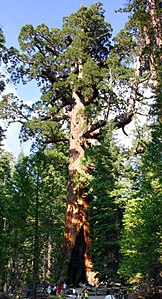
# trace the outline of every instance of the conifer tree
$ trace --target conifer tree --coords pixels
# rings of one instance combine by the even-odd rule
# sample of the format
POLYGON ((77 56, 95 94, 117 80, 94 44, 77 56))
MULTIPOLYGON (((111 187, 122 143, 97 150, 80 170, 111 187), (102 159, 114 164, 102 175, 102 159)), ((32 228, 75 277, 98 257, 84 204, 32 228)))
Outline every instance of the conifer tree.
MULTIPOLYGON (((5 244, 5 252, 8 253, 7 258, 3 255, 2 258, 4 260, 3 267, 3 272, 6 278, 7 284, 14 286, 16 294, 22 295, 28 284, 33 290, 33 298, 36 298, 36 290, 39 283, 46 280, 59 280, 58 274, 61 270, 62 250, 64 222, 65 206, 65 196, 66 192, 65 185, 65 179, 66 175, 62 166, 67 163, 62 154, 61 155, 60 165, 58 162, 59 156, 57 152, 57 164, 55 165, 56 154, 55 150, 51 156, 50 152, 44 154, 39 152, 28 157, 24 157, 22 153, 15 164, 11 178, 7 183, 9 187, 9 199, 7 200, 6 215, 5 244)), ((0 248, 2 252, 3 247, 0 248)))
MULTIPOLYGON (((0 27, 0 68, 1 66, 3 61, 3 57, 5 52, 5 38, 2 30, 0 27)), ((1 71, 0 73, 0 94, 4 91, 5 87, 4 75, 1 71)), ((0 127, 0 145, 1 143, 1 142, 4 138, 4 132, 5 132, 3 128, 2 127, 1 125, 0 127)), ((1 112, 0 114, 0 119, 1 117, 1 112)))
POLYGON ((33 137, 39 142, 48 145, 63 142, 67 145, 69 159, 68 172, 65 236, 65 264, 63 268, 62 278, 67 278, 70 283, 83 282, 87 280, 91 271, 91 264, 90 249, 91 243, 87 211, 89 204, 89 199, 87 195, 87 190, 90 168, 84 164, 85 154, 85 149, 100 144, 98 139, 109 119, 110 112, 116 112, 114 127, 124 129, 125 125, 130 123, 135 112, 135 103, 138 96, 139 85, 142 67, 141 60, 143 53, 143 48, 138 46, 139 36, 134 42, 134 36, 123 33, 122 44, 118 40, 113 51, 111 44, 111 26, 104 18, 104 11, 101 3, 96 3, 89 8, 81 6, 78 11, 64 18, 62 30, 55 28, 50 30, 45 24, 39 25, 35 28, 31 25, 27 25, 22 28, 19 37, 21 53, 14 49, 10 49, 8 53, 10 60, 9 70, 15 83, 21 80, 25 83, 34 79, 38 81, 42 93, 41 100, 29 107, 11 95, 5 97, 1 104, 4 118, 7 116, 9 122, 18 121, 23 124, 21 133, 24 140, 33 137), (71 280, 72 264, 77 264, 80 259, 82 263, 71 280), (134 70, 130 65, 135 58, 136 65, 134 70), (129 52, 127 48, 129 42, 129 52))
MULTIPOLYGON (((5 47, 5 38, 2 30, 0 27, 0 67, 2 64, 4 53, 6 48, 5 47)), ((0 75, 0 92, 1 92, 3 91, 5 87, 4 76, 1 72, 0 75)))
POLYGON ((10 249, 9 244, 10 242, 9 237, 9 233, 8 218, 12 215, 9 215, 8 206, 10 202, 11 198, 10 188, 8 183, 10 179, 11 175, 11 166, 12 158, 10 154, 6 153, 0 147, 0 249, 1 253, 0 260, 0 278, 1 282, 5 283, 6 275, 6 270, 5 272, 6 266, 6 260, 7 262, 10 254, 10 249))
POLYGON ((92 242, 91 252, 94 268, 100 281, 113 282, 119 281, 118 270, 120 259, 119 242, 122 224, 122 217, 123 212, 121 206, 117 203, 115 194, 116 184, 121 173, 121 156, 119 150, 115 144, 110 128, 107 127, 104 133, 101 145, 97 146, 90 150, 90 157, 93 170, 92 173, 91 188, 93 189, 92 193, 93 199, 90 203, 89 214, 89 219, 92 242))
POLYGON ((160 274, 161 270, 161 255, 162 251, 161 244, 161 238, 162 234, 161 229, 162 190, 161 177, 161 173, 162 169, 161 164, 161 148, 162 150, 161 138, 159 138, 159 132, 161 132, 161 125, 157 123, 154 127, 152 134, 152 142, 146 147, 146 151, 140 159, 138 157, 138 163, 135 164, 135 157, 132 165, 134 170, 127 180, 129 182, 128 186, 129 188, 125 190, 125 212, 123 222, 124 227, 120 246, 121 246, 122 259, 119 272, 126 278, 135 283, 145 284, 146 288, 145 291, 153 291, 152 286, 161 286, 161 279, 160 274))
POLYGON ((142 1, 127 1, 124 11, 130 12, 130 18, 125 28, 128 34, 133 33, 134 37, 140 37, 139 44, 141 47, 143 55, 142 59, 143 65, 144 76, 142 81, 143 87, 148 86, 151 92, 150 95, 150 113, 148 113, 148 118, 154 125, 148 125, 148 131, 152 138, 145 147, 146 152, 140 164, 135 166, 135 158, 133 161, 134 174, 129 184, 131 192, 127 191, 127 199, 124 218, 124 228, 121 246, 124 257, 123 262, 121 265, 122 273, 129 278, 143 280, 147 283, 147 286, 158 283, 160 275, 158 270, 161 266, 160 258, 161 250, 160 246, 161 230, 160 232, 161 223, 159 216, 161 205, 161 189, 160 187, 161 183, 159 180, 156 169, 161 172, 159 153, 161 150, 161 140, 160 136, 161 128, 161 95, 160 91, 161 87, 161 46, 162 42, 161 27, 161 9, 159 1, 142 1), (155 221, 155 214, 157 216, 155 221))

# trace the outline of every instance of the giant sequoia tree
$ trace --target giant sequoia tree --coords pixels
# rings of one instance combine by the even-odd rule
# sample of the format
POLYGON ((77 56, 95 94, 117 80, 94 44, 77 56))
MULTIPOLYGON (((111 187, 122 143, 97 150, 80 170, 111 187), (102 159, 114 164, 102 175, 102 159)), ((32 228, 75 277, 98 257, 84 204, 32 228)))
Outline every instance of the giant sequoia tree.
POLYGON ((29 107, 11 95, 4 97, 3 106, 4 116, 7 110, 8 121, 18 121, 22 123, 22 136, 25 140, 31 137, 47 146, 61 142, 67 145, 69 155, 65 236, 65 261, 63 278, 68 278, 71 283, 83 282, 87 280, 91 271, 91 264, 90 249, 91 241, 88 226, 87 210, 90 198, 87 193, 87 186, 89 177, 90 167, 84 163, 85 155, 85 149, 100 143, 99 139, 111 112, 115 112, 114 127, 122 128, 131 121, 135 111, 135 104, 139 83, 139 78, 143 73, 141 66, 141 59, 143 52, 140 36, 135 36, 136 40, 128 33, 122 33, 123 44, 118 40, 113 50, 111 44, 111 25, 104 20, 104 13, 101 3, 96 3, 89 8, 81 6, 78 11, 64 18, 62 30, 54 28, 50 30, 46 25, 42 24, 35 28, 31 25, 27 25, 22 28, 19 37, 21 53, 14 49, 9 49, 10 61, 9 70, 13 80, 26 82, 36 79, 41 89, 42 95, 40 101, 29 107), (135 71, 130 70, 130 60, 136 63, 135 71), (126 86, 124 94, 122 86, 126 86), (70 273, 76 273, 71 278, 70 273), (117 93, 114 93, 114 86, 117 93), (76 269, 75 265, 79 265, 76 269))

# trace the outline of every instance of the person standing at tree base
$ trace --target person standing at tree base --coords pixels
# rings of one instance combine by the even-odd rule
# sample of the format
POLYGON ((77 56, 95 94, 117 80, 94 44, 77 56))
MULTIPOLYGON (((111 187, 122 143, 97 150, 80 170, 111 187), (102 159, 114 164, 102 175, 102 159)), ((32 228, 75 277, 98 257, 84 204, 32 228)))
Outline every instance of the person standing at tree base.
POLYGON ((115 298, 111 293, 110 295, 110 290, 107 290, 106 294, 107 294, 105 298, 106 299, 115 299, 115 298))
POLYGON ((27 287, 26 293, 26 297, 27 299, 31 298, 31 291, 30 287, 27 287))
POLYGON ((85 289, 84 292, 84 299, 89 299, 89 293, 87 289, 85 289))

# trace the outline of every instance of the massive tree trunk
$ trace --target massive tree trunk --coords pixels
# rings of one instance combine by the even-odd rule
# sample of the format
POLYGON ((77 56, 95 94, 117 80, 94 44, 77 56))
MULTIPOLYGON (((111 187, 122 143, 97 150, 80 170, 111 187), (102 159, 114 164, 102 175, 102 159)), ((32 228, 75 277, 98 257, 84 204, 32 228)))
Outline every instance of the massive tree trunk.
MULTIPOLYGON (((101 5, 97 4, 88 9, 81 7, 76 15, 74 14, 64 22, 64 26, 62 34, 58 31, 50 31, 43 25, 34 30, 32 26, 28 25, 22 28, 19 38, 22 47, 26 53, 24 62, 24 55, 17 60, 22 59, 22 66, 21 71, 17 76, 20 81, 22 69, 31 79, 35 78, 39 80, 39 84, 43 86, 42 108, 38 108, 37 102, 35 107, 34 112, 39 111, 40 117, 37 122, 34 115, 31 123, 30 118, 24 114, 22 103, 18 104, 17 109, 17 113, 13 112, 15 121, 19 114, 19 122, 24 124, 24 136, 37 136, 41 131, 41 137, 44 143, 55 143, 69 140, 69 176, 67 190, 66 224, 65 227, 65 258, 66 264, 63 273, 68 274, 69 282, 72 283, 84 282, 89 279, 91 272, 90 245, 91 243, 88 227, 88 219, 87 215, 88 203, 88 197, 86 192, 87 184, 87 175, 88 170, 83 161, 85 157, 84 147, 90 145, 96 145, 98 141, 97 138, 102 132, 103 128, 107 122, 109 110, 114 108, 114 111, 121 106, 121 114, 115 118, 115 123, 116 127, 121 128, 130 123, 135 112, 135 103, 139 85, 141 62, 141 53, 138 53, 135 77, 132 86, 128 108, 125 113, 123 109, 127 102, 127 99, 119 99, 119 103, 116 102, 117 98, 113 96, 110 77, 110 84, 108 83, 110 75, 107 63, 107 59, 111 50, 110 44, 111 30, 110 26, 104 22, 103 13, 101 5), (93 110, 95 116, 90 114, 91 121, 89 123, 85 115, 85 107, 92 106, 96 109, 93 110), (70 136, 60 129, 68 118, 70 129, 70 136), (33 50, 40 54, 32 57, 33 50), (103 87, 103 96, 99 97, 103 87), (108 97, 109 89, 112 96, 108 97), (55 126, 56 121, 60 126, 55 126), (84 74, 86 80, 82 80, 84 74), (43 83, 47 81, 47 85, 43 83), (95 110, 99 112, 95 114, 95 110)), ((30 107, 28 114, 32 113, 30 107)), ((13 70, 15 77, 15 66, 13 70)), ((112 73, 117 71, 112 69, 112 73)))
POLYGON ((84 150, 82 146, 82 137, 87 126, 84 117, 84 106, 79 97, 75 91, 73 91, 73 96, 74 104, 71 112, 70 119, 71 127, 70 127, 69 150, 70 162, 68 172, 69 170, 69 176, 67 192, 66 226, 65 230, 66 248, 66 273, 69 273, 70 284, 71 283, 85 282, 87 279, 86 275, 89 271, 90 265, 90 257, 89 255, 90 241, 86 211, 88 207, 88 202, 87 197, 85 191, 86 183, 85 173, 88 171, 83 161, 84 157, 84 150))

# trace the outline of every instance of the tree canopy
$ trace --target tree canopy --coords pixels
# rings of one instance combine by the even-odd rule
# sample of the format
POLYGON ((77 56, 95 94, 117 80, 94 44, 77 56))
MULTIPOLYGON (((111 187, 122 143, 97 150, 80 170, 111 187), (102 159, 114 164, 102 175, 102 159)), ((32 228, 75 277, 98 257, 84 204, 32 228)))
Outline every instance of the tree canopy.
POLYGON ((35 28, 30 24, 22 27, 18 38, 20 46, 20 51, 14 48, 4 49, 4 38, 1 34, 2 46, 2 57, 11 80, 16 84, 25 83, 36 80, 41 92, 40 100, 29 106, 17 97, 11 94, 3 96, 0 106, 1 117, 9 123, 18 122, 22 124, 20 136, 22 141, 33 139, 32 153, 27 157, 21 156, 10 170, 11 160, 4 164, 5 154, 1 155, 2 184, 6 189, 2 189, 0 203, 2 207, 1 217, 2 239, 7 241, 1 243, 2 257, 1 278, 7 277, 8 282, 13 282, 18 289, 20 284, 33 283, 33 298, 36 298, 37 285, 44 280, 60 280, 76 286, 83 283, 97 284, 100 280, 112 283, 123 281, 141 284, 145 282, 148 287, 161 283, 161 181, 160 177, 161 169, 161 106, 161 9, 157 0, 128 1, 121 11, 129 13, 129 21, 112 41, 112 27, 105 19, 105 14, 102 3, 98 2, 89 7, 81 6, 78 11, 63 19, 62 29, 50 28, 43 23, 35 28), (120 145, 114 134, 119 129, 123 130, 122 134, 127 134, 127 125, 132 122, 136 124, 130 148, 120 145), (140 123, 140 114, 145 114, 145 124, 140 123), (149 91, 149 97, 146 96, 145 90, 149 91), (4 243, 7 249, 4 254, 4 243))

